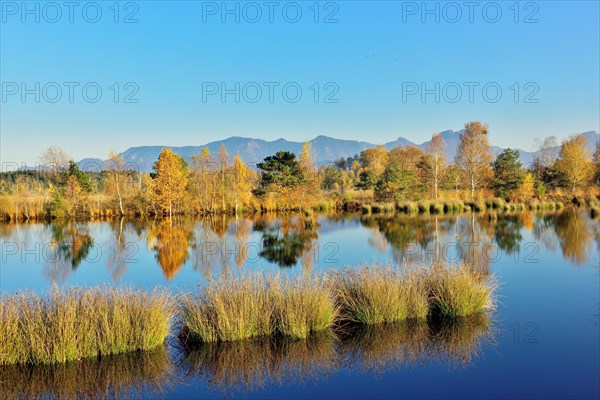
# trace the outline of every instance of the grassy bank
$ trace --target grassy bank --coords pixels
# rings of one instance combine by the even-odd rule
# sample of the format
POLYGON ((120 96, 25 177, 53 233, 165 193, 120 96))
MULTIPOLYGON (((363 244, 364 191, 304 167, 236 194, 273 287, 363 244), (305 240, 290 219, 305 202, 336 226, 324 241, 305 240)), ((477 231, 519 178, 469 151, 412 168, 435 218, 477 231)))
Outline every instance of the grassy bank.
POLYGON ((396 323, 410 320, 425 321, 428 317, 451 319, 477 314, 493 308, 494 281, 491 277, 473 272, 466 266, 448 268, 441 266, 408 270, 400 270, 378 265, 357 268, 346 268, 318 279, 310 278, 283 279, 279 277, 257 278, 243 277, 239 279, 214 282, 204 289, 182 295, 183 337, 186 343, 205 342, 226 342, 256 337, 283 336, 299 339, 324 330, 333 325, 396 323))
POLYGON ((90 289, 75 288, 64 291, 53 289, 47 295, 41 296, 32 292, 20 292, 16 294, 3 296, 0 301, 0 364, 51 364, 124 353, 140 350, 152 350, 162 345, 169 332, 175 311, 175 304, 171 295, 162 289, 150 292, 136 291, 130 288, 97 287, 90 289))

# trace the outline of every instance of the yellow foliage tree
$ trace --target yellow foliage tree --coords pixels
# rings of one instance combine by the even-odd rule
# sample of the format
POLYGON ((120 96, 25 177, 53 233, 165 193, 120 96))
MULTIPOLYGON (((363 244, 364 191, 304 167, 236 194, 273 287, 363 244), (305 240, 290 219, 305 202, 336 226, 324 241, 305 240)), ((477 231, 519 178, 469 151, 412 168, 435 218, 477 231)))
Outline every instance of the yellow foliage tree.
POLYGON ((574 135, 562 142, 558 160, 556 164, 556 168, 565 178, 572 192, 588 182, 591 178, 593 173, 593 166, 591 160, 591 155, 585 147, 586 143, 586 138, 581 135, 574 135))
POLYGON ((303 181, 297 188, 300 192, 300 208, 302 209, 304 205, 304 201, 307 196, 313 198, 317 193, 319 188, 318 185, 318 171, 313 160, 312 149, 312 144, 309 142, 305 142, 302 147, 302 150, 298 157, 299 167, 302 173, 303 181))
POLYGON ((232 182, 231 192, 233 196, 235 213, 237 217, 239 205, 249 203, 252 195, 251 190, 256 179, 256 173, 245 164, 239 155, 235 155, 233 162, 233 176, 234 178, 232 182))
POLYGON ((154 168, 156 174, 155 179, 155 191, 158 203, 164 209, 168 210, 170 218, 173 212, 173 207, 183 200, 186 192, 187 178, 188 175, 187 166, 183 158, 177 155, 172 150, 164 148, 162 151, 157 162, 155 163, 154 168))
POLYGON ((518 187, 515 193, 515 198, 521 201, 525 201, 532 198, 534 195, 534 178, 531 173, 527 173, 518 187))

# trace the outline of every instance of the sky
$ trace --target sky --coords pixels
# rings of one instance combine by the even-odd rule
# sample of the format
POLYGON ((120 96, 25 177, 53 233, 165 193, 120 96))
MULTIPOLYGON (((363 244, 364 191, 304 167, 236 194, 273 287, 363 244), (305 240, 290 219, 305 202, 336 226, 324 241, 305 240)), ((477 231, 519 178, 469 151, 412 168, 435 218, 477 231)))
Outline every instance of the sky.
POLYGON ((32 2, 0 1, 0 80, 2 84, 0 119, 0 155, 2 162, 34 164, 47 146, 59 146, 77 160, 87 157, 105 158, 109 151, 144 145, 199 145, 233 136, 302 141, 320 135, 382 143, 404 137, 418 144, 429 139, 433 133, 449 129, 460 130, 468 120, 487 121, 493 145, 533 150, 534 139, 554 135, 562 139, 574 133, 600 129, 600 10, 598 1, 478 2, 417 2, 385 1, 293 2, 115 1, 32 2))

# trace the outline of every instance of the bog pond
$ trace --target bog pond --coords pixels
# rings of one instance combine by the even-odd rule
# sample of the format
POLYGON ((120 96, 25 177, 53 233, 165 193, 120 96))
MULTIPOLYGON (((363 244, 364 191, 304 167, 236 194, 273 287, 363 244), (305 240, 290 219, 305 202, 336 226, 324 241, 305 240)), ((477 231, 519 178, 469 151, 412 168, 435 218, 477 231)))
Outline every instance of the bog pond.
POLYGON ((483 398, 598 398, 600 369, 600 224, 580 209, 567 208, 559 212, 473 213, 456 215, 352 214, 324 214, 313 216, 290 214, 269 214, 235 218, 223 216, 161 220, 62 221, 0 225, 1 266, 0 289, 4 294, 24 290, 45 292, 53 287, 119 285, 148 289, 160 286, 177 292, 236 275, 275 272, 288 276, 322 274, 342 267, 376 263, 401 268, 406 265, 467 262, 482 273, 494 274, 499 284, 496 310, 490 315, 447 326, 409 325, 368 327, 341 335, 319 334, 305 341, 270 339, 209 345, 185 350, 175 336, 162 349, 147 353, 131 354, 50 367, 0 366, 0 391, 4 397, 48 397, 239 398, 483 398))

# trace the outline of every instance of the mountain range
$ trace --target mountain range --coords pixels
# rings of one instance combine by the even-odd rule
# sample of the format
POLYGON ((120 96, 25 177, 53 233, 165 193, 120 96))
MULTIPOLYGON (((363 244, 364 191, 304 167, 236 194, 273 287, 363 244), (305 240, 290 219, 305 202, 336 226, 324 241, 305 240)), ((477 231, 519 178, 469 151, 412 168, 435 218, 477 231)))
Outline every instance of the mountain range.
MULTIPOLYGON (((211 153, 216 154, 223 143, 230 155, 239 154, 242 159, 251 166, 267 157, 281 150, 288 151, 298 154, 302 148, 303 142, 289 141, 281 138, 273 141, 267 141, 259 139, 239 137, 231 137, 226 139, 212 142, 199 146, 184 146, 180 147, 162 146, 142 146, 130 148, 120 154, 128 164, 136 166, 139 171, 150 172, 162 149, 169 148, 189 162, 191 156, 199 153, 203 147, 207 147, 211 153)), ((332 163, 335 159, 351 157, 366 149, 374 148, 377 144, 362 141, 339 139, 320 135, 311 140, 312 146, 312 151, 315 161, 320 164, 332 163)), ((453 161, 460 142, 460 136, 464 131, 445 130, 441 134, 446 144, 445 152, 447 161, 453 161)), ((399 146, 411 145, 424 149, 428 148, 429 141, 419 144, 414 143, 400 136, 397 140, 385 143, 385 147, 389 150, 399 146)), ((600 133, 592 131, 582 133, 587 140, 587 148, 590 152, 594 152, 596 144, 600 139, 600 133)), ((85 158, 78 163, 81 168, 91 170, 94 166, 103 165, 103 160, 92 158, 85 158)), ((525 165, 531 165, 536 153, 518 149, 521 161, 525 165)), ((497 146, 491 146, 492 151, 495 156, 505 149, 497 146)))

